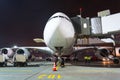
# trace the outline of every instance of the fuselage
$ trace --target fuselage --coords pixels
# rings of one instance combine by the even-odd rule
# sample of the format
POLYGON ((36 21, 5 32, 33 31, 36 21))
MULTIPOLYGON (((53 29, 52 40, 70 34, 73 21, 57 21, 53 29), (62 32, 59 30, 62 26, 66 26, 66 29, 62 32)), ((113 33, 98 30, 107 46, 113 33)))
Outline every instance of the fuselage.
POLYGON ((65 13, 57 12, 59 13, 55 13, 52 17, 50 17, 45 27, 44 32, 44 40, 47 46, 55 52, 62 54, 60 55, 65 55, 67 54, 66 50, 72 49, 72 45, 74 44, 75 38, 74 39, 75 33, 74 28, 72 23, 69 17, 64 14, 65 13))

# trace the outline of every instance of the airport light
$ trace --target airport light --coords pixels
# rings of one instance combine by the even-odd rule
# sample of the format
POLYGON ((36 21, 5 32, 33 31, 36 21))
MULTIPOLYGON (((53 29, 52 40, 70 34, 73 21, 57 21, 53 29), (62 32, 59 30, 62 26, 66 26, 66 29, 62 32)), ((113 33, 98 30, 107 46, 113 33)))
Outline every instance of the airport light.
POLYGON ((106 61, 106 59, 104 58, 101 60, 106 61))
POLYGON ((84 9, 80 8, 80 15, 82 18, 82 10, 84 9))
POLYGON ((16 45, 14 45, 13 48, 18 48, 18 46, 16 45))
POLYGON ((87 23, 84 23, 83 26, 86 30, 87 27, 87 23))

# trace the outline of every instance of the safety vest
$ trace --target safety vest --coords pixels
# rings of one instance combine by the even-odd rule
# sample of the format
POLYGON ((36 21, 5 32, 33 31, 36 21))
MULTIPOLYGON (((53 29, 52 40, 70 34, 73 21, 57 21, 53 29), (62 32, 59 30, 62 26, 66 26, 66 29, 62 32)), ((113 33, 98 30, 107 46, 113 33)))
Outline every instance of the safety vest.
POLYGON ((85 56, 84 59, 87 60, 88 58, 89 57, 85 56))
POLYGON ((87 60, 91 60, 91 57, 89 56, 88 55, 87 60))

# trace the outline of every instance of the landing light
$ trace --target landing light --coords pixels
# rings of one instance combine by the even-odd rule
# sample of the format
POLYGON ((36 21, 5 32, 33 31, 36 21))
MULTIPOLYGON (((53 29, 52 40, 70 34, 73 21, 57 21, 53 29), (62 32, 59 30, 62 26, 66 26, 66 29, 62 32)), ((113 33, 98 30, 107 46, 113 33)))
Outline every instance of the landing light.
POLYGON ((104 61, 102 63, 104 64, 102 65, 111 64, 111 62, 109 58, 106 59, 106 58, 101 59, 104 61))
POLYGON ((104 58, 101 60, 106 61, 106 59, 104 58))
POLYGON ((35 42, 38 43, 44 42, 44 40, 40 38, 36 38, 32 40, 35 42))
POLYGON ((108 59, 105 58, 101 59, 104 61, 109 61, 111 59, 107 58, 108 59))

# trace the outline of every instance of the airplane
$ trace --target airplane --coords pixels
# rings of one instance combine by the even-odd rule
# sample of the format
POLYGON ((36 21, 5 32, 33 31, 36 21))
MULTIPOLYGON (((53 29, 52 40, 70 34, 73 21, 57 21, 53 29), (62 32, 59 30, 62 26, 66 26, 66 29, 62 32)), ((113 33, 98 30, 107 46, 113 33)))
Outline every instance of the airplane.
MULTIPOLYGON (((61 58, 61 56, 64 55, 70 55, 75 50, 73 46, 75 42, 75 40, 76 40, 74 27, 72 23, 70 18, 65 14, 61 12, 56 12, 58 13, 53 14, 48 20, 45 26, 44 33, 43 32, 44 42, 47 46, 47 47, 21 47, 17 48, 17 49, 14 54, 15 56, 14 57, 14 65, 18 64, 18 63, 15 58, 19 57, 18 58, 20 57, 15 55, 17 55, 20 54, 26 55, 24 54, 27 54, 27 58, 28 57, 30 53, 27 50, 27 48, 34 48, 39 49, 43 51, 45 51, 51 54, 57 55, 60 60, 61 58)), ((102 54, 109 54, 108 50, 103 48, 104 49, 98 49, 96 53, 102 56, 102 57, 106 57, 109 58, 108 55, 103 56, 105 55, 102 54)), ((119 61, 116 57, 112 57, 113 62, 117 64, 119 63, 119 61)), ((82 48, 82 46, 80 49, 85 49, 89 47, 84 47, 82 48)), ((26 61, 25 59, 23 62, 26 61)), ((4 54, 6 54, 5 52, 4 54)), ((25 64, 26 66, 26 63, 25 64)))
MULTIPOLYGON (((47 46, 54 51, 56 55, 60 57, 62 55, 66 55, 70 54, 74 51, 73 46, 73 44, 75 44, 76 37, 74 27, 69 17, 63 13, 59 12, 54 14, 53 13, 52 17, 50 17, 45 27, 44 32, 44 40, 47 46)), ((108 57, 110 53, 107 48, 100 48, 102 49, 98 49, 96 53, 102 56, 103 57, 101 58, 106 57, 112 60, 114 60, 112 61, 116 64, 120 63, 119 62, 118 58, 114 57, 114 56, 111 58, 108 57), (106 55, 103 55, 104 54, 106 55)), ((84 47, 84 49, 88 48, 90 47, 84 47)), ((80 50, 83 49, 82 46, 80 50)))

